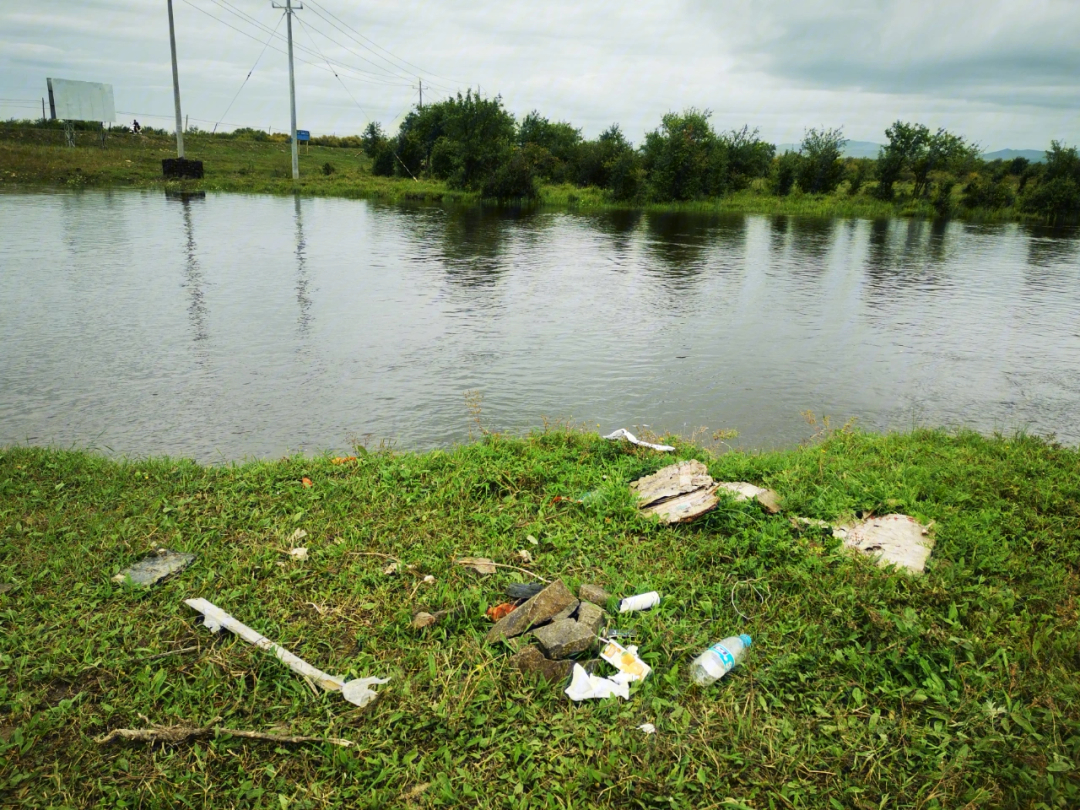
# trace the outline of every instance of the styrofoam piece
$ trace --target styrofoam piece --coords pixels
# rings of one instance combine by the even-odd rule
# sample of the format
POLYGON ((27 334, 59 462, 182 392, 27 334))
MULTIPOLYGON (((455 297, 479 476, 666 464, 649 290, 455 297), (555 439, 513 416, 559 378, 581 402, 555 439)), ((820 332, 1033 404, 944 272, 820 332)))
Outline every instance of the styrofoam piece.
POLYGON ((645 593, 622 599, 619 606, 620 613, 647 610, 659 604, 661 600, 659 593, 655 591, 645 593))
POLYGON ((625 440, 636 445, 646 447, 663 452, 670 452, 676 450, 673 446, 657 444, 644 441, 637 438, 636 436, 625 429, 621 428, 603 437, 609 440, 625 440))
POLYGON ((205 599, 198 598, 185 600, 186 604, 204 616, 204 625, 213 633, 225 628, 254 646, 272 653, 295 672, 309 679, 326 691, 340 691, 345 699, 359 706, 367 705, 377 696, 370 686, 388 682, 388 679, 362 678, 347 682, 340 678, 323 672, 287 650, 263 636, 205 599))

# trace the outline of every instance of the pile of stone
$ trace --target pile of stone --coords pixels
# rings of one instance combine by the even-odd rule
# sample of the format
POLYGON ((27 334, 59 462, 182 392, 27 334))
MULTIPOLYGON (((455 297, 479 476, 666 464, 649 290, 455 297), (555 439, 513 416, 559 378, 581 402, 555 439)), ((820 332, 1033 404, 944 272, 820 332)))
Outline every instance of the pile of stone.
POLYGON ((491 643, 531 634, 532 643, 520 649, 511 659, 511 664, 523 672, 536 674, 553 683, 560 684, 569 679, 575 662, 572 657, 590 653, 597 645, 605 614, 603 606, 611 599, 607 592, 595 585, 581 585, 577 598, 561 580, 553 583, 532 596, 494 625, 486 636, 486 640, 491 643))

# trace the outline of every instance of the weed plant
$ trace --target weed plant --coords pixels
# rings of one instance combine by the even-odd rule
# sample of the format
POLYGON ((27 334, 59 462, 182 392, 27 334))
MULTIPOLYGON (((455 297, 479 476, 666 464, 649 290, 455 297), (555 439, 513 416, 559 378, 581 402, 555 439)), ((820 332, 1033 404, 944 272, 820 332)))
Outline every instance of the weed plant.
POLYGON ((388 807, 1063 808, 1080 806, 1080 570, 1080 452, 1040 439, 926 431, 884 436, 837 430, 795 450, 760 454, 712 453, 678 440, 676 454, 664 455, 578 432, 550 429, 518 440, 489 433, 470 445, 418 454, 358 451, 354 461, 299 457, 210 468, 179 459, 116 461, 83 452, 17 447, 0 450, 0 802, 22 807, 388 807), (486 556, 572 585, 594 581, 618 596, 656 589, 665 597, 658 609, 611 619, 635 638, 653 673, 630 697, 570 705, 557 689, 508 667, 512 644, 485 645, 486 611, 508 583, 531 578, 507 567, 486 578, 453 563, 460 556, 486 556), (700 458, 715 478, 763 483, 783 494, 786 512, 772 517, 753 504, 728 501, 692 525, 663 527, 638 516, 627 483, 679 458, 700 458), (789 515, 835 520, 893 511, 933 524, 936 545, 924 576, 911 576, 844 553, 826 531, 796 528, 789 515), (332 694, 318 694, 272 657, 235 638, 210 634, 181 600, 203 596, 317 666, 338 676, 390 676, 376 704, 360 710, 332 694), (96 744, 109 729, 214 721, 226 727, 351 739, 356 747, 279 744, 221 736, 178 745, 96 744), (755 638, 745 665, 708 689, 691 686, 686 665, 710 641, 743 631, 755 638), (196 565, 151 590, 114 583, 110 577, 158 545, 198 553, 196 565), (414 611, 462 609, 426 632, 409 629, 414 611), (309 548, 306 561, 287 554, 293 544, 309 548))

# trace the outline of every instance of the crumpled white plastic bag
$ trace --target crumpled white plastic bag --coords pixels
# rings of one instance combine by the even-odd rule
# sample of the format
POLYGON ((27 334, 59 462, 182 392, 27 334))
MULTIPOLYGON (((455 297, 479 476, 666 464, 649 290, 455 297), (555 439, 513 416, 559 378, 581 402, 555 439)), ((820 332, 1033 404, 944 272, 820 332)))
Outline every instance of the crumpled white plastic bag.
POLYGON ((575 664, 570 685, 566 688, 565 693, 572 700, 576 702, 588 699, 600 699, 613 696, 618 696, 625 700, 629 699, 629 683, 636 678, 625 673, 620 672, 610 678, 605 678, 594 675, 589 675, 580 664, 575 664))
POLYGON ((378 696, 376 692, 372 690, 370 686, 384 684, 390 682, 388 678, 384 679, 376 677, 367 677, 346 681, 341 688, 341 695, 348 701, 360 707, 368 705, 378 696))

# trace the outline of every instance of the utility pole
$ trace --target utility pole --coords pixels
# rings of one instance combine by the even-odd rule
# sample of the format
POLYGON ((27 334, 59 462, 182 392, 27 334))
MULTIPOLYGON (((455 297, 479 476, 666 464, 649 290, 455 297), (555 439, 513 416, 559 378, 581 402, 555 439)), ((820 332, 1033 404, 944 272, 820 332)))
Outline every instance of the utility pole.
POLYGON ((422 78, 419 81, 419 110, 423 110, 422 86, 422 78))
POLYGON ((291 0, 285 0, 285 6, 280 6, 272 2, 272 8, 284 8, 287 19, 287 33, 288 43, 291 128, 290 140, 291 142, 292 174, 294 180, 299 180, 298 151, 296 135, 297 131, 294 71, 292 22, 292 16, 295 10, 303 8, 302 4, 293 5, 291 0))
POLYGON ((180 98, 174 21, 172 0, 168 0, 168 12, 170 41, 172 61, 172 71, 174 91, 176 135, 178 159, 184 159, 184 152, 183 133, 180 98))

